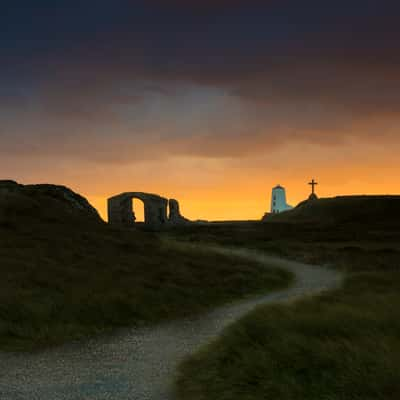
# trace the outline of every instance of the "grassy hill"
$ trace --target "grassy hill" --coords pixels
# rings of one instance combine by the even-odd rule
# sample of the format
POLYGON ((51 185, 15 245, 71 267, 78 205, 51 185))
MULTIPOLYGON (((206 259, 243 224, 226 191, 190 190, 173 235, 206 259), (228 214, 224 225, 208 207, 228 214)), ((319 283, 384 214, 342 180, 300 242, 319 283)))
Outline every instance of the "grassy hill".
POLYGON ((45 184, 39 185, 21 185, 13 181, 0 181, 0 222, 2 226, 8 228, 26 225, 26 226, 39 224, 43 225, 56 223, 72 225, 73 223, 82 224, 91 224, 96 223, 100 224, 102 221, 96 209, 92 207, 86 199, 73 191, 63 186, 45 184))
POLYGON ((308 222, 330 224, 346 223, 372 225, 389 225, 397 222, 393 220, 392 216, 400 215, 400 196, 340 196, 342 197, 324 198, 312 201, 305 201, 301 203, 293 209, 280 214, 270 215, 270 221, 289 222, 308 222))
POLYGON ((398 399, 400 395, 400 217, 400 196, 367 196, 324 199, 301 205, 292 211, 270 218, 268 222, 192 228, 192 232, 178 230, 173 234, 182 239, 209 242, 214 242, 259 249, 286 257, 343 269, 347 274, 344 287, 317 297, 300 301, 293 304, 260 307, 226 330, 220 338, 188 359, 181 365, 176 385, 177 398, 188 400, 214 399, 237 400, 257 400, 263 398, 318 400, 345 400, 349 399, 376 400, 398 399))
POLYGON ((189 246, 163 240, 153 233, 131 230, 114 229, 102 221, 97 212, 84 198, 64 187, 52 185, 22 185, 9 181, 0 181, 0 350, 23 350, 47 346, 109 330, 122 326, 147 324, 201 312, 211 307, 254 292, 277 289, 289 284, 291 276, 283 271, 274 268, 268 269, 252 261, 213 253, 198 246, 189 246))
POLYGON ((212 243, 230 246, 237 246, 258 249, 284 257, 297 259, 313 263, 331 263, 333 259, 335 264, 348 268, 351 261, 351 269, 358 265, 362 268, 370 264, 386 265, 396 259, 398 246, 400 242, 400 196, 350 196, 322 199, 311 202, 304 202, 294 209, 281 214, 271 215, 263 222, 247 222, 211 224, 176 228, 170 234, 175 238, 182 241, 212 243))

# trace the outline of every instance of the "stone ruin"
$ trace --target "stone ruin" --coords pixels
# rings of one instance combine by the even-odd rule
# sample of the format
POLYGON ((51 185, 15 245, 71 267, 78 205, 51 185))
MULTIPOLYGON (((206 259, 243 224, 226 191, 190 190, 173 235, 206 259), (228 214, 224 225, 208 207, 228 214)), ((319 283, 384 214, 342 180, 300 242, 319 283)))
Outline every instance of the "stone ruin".
POLYGON ((179 202, 178 201, 174 199, 170 199, 169 202, 169 223, 176 225, 183 224, 190 222, 190 221, 181 215, 180 210, 179 202))
POLYGON ((181 225, 191 222, 181 215, 178 201, 174 199, 169 200, 158 195, 140 192, 127 192, 112 197, 108 199, 108 220, 110 224, 127 227, 131 227, 135 225, 136 218, 133 208, 133 199, 140 199, 144 204, 144 224, 147 229, 156 231, 170 226, 181 225), (169 207, 169 215, 167 213, 169 207))

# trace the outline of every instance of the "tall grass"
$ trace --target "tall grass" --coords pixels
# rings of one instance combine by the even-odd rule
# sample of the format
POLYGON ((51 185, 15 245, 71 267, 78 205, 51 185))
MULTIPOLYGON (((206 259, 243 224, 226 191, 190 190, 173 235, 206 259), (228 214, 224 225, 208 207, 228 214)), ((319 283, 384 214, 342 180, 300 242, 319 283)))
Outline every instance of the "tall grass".
MULTIPOLYGON (((353 223, 345 225, 273 224, 244 224, 233 226, 210 226, 195 230, 190 237, 207 242, 211 241, 256 248, 284 256, 320 264, 328 264, 347 270, 347 278, 342 288, 320 296, 291 304, 260 307, 227 329, 219 339, 185 361, 180 367, 176 383, 177 399, 194 400, 253 400, 266 399, 293 400, 392 400, 400 398, 400 234, 399 223, 392 220, 390 224, 384 225, 381 220, 365 223, 353 223)), ((181 230, 173 234, 184 237, 181 230)))
POLYGON ((191 400, 204 399, 245 400, 274 399, 305 399, 309 400, 340 399, 387 400, 400 398, 400 273, 396 271, 385 275, 369 273, 357 275, 348 279, 343 289, 311 300, 301 301, 291 305, 261 307, 256 310, 225 331, 221 338, 185 362, 181 367, 177 383, 179 399, 191 400))
POLYGON ((250 260, 203 250, 198 247, 182 246, 163 241, 153 233, 113 229, 92 216, 72 211, 56 198, 44 194, 36 195, 32 188, 27 196, 13 193, 8 199, 0 198, 0 304, 0 350, 27 350, 52 345, 125 326, 138 326, 203 312, 212 307, 253 292, 265 291, 278 289, 289 284, 291 275, 277 269, 271 269, 250 260))

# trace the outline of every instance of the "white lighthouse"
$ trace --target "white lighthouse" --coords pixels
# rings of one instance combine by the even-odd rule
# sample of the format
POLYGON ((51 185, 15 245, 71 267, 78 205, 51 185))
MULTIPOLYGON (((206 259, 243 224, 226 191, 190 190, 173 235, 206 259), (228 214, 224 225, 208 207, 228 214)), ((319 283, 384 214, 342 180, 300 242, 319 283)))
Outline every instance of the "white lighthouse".
POLYGON ((280 213, 289 210, 293 208, 293 207, 287 204, 285 188, 280 185, 278 185, 272 189, 271 206, 271 213, 274 214, 280 213))

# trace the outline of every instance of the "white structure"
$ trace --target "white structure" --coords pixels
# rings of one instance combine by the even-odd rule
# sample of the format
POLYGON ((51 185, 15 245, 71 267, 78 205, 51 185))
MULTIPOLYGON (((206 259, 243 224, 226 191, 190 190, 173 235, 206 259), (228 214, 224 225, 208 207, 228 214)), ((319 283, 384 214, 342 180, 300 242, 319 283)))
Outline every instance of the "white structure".
POLYGON ((287 204, 286 199, 286 195, 285 188, 279 185, 278 185, 272 189, 271 206, 271 213, 274 214, 280 213, 289 210, 293 208, 293 207, 287 204))

